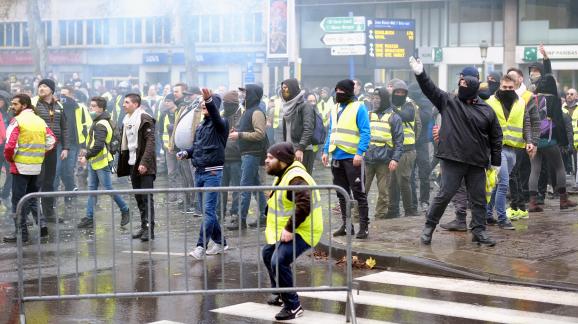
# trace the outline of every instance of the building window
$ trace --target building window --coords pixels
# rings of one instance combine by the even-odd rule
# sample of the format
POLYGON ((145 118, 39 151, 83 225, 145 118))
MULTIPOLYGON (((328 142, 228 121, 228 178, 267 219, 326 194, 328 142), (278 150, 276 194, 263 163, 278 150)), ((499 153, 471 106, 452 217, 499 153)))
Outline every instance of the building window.
POLYGON ((478 46, 482 40, 486 41, 492 46, 499 46, 503 45, 503 11, 503 0, 490 0, 486 1, 468 0, 462 0, 458 1, 452 1, 448 4, 449 8, 450 23, 449 36, 449 46, 478 46))
MULTIPOLYGON (((30 47, 29 27, 27 22, 11 22, 7 23, 0 23, 0 47, 30 47)), ((52 46, 51 30, 51 26, 50 22, 43 22, 42 27, 44 30, 44 35, 46 42, 47 46, 52 46)))
POLYGON ((578 33, 578 2, 571 0, 561 0, 557 1, 541 0, 519 0, 519 11, 518 15, 519 19, 518 29, 519 33, 519 44, 524 45, 534 45, 542 42, 546 44, 576 44, 576 33, 578 33))

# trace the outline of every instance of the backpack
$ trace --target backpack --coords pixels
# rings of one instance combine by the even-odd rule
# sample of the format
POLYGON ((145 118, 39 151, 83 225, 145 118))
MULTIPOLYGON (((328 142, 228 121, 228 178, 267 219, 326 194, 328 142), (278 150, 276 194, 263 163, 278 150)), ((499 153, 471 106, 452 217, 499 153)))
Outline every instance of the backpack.
POLYGON ((121 135, 119 130, 118 127, 116 127, 115 123, 111 122, 111 120, 108 120, 109 123, 113 132, 111 140, 107 147, 110 154, 114 156, 115 155, 120 151, 121 141, 121 135))
POLYGON ((315 121, 313 134, 311 140, 311 144, 316 145, 323 145, 325 142, 327 131, 323 122, 323 118, 320 113, 319 113, 315 107, 313 107, 313 109, 315 116, 315 121))
POLYGON ((540 122, 540 137, 547 137, 549 142, 552 137, 552 131, 555 126, 551 118, 547 114, 547 101, 545 96, 542 96, 541 100, 539 100, 538 96, 534 96, 535 101, 539 116, 540 122))

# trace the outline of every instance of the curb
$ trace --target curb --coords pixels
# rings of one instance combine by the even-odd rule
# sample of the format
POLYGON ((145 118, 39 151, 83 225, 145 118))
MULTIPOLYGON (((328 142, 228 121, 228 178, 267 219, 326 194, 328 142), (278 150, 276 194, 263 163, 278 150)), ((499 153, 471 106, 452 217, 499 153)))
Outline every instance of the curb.
MULTIPOLYGON (((560 282, 545 280, 537 280, 525 279, 509 276, 499 275, 459 266, 448 263, 422 257, 406 256, 384 252, 378 252, 362 249, 352 250, 352 255, 356 255, 364 259, 371 257, 377 261, 376 269, 388 270, 406 272, 428 275, 490 282, 504 284, 528 286, 539 288, 551 289, 574 292, 578 292, 578 284, 565 282, 560 282)), ((346 256, 346 249, 344 245, 340 244, 334 244, 330 247, 327 240, 322 238, 316 248, 323 251, 329 255, 331 248, 331 256, 337 259, 346 256)))

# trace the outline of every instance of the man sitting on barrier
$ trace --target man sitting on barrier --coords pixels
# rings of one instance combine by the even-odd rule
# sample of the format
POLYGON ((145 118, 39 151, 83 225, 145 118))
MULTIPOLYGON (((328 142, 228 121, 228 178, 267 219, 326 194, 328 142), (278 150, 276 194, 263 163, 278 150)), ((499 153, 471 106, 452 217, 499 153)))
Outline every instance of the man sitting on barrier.
MULTIPOLYGON (((294 286, 291 268, 292 262, 304 252, 318 243, 323 232, 322 209, 320 203, 320 194, 318 190, 302 190, 298 191, 274 190, 268 200, 267 220, 265 233, 267 245, 263 248, 262 255, 264 263, 268 271, 272 287, 286 288, 294 286)), ((265 163, 267 174, 276 176, 273 185, 281 187, 302 185, 316 186, 315 181, 307 172, 303 164, 296 159, 292 143, 283 142, 274 145, 269 148, 265 163)), ((275 316, 276 320, 288 320, 302 316, 303 310, 296 292, 274 294, 268 302, 269 305, 284 306, 282 310, 275 316)))
MULTIPOLYGON (((113 190, 111 179, 111 169, 109 165, 113 160, 113 156, 110 152, 111 143, 113 139, 113 132, 112 123, 110 115, 106 110, 107 102, 103 97, 92 97, 90 104, 90 115, 94 121, 89 130, 86 140, 86 150, 82 151, 78 159, 83 166, 89 162, 88 169, 88 189, 94 191, 98 189, 99 183, 103 186, 105 190, 113 190)), ((92 229, 94 224, 93 218, 94 214, 95 196, 89 196, 87 206, 86 217, 81 220, 77 227, 92 229)), ((121 220, 120 225, 125 227, 129 222, 129 207, 120 195, 116 194, 112 196, 121 212, 121 220)))
MULTIPOLYGON (((192 148, 177 153, 177 159, 192 159, 192 163, 195 169, 195 187, 199 188, 206 187, 220 187, 225 157, 225 148, 229 132, 228 122, 221 117, 219 111, 221 100, 219 96, 213 95, 209 89, 202 88, 203 100, 200 104, 204 118, 200 125, 196 129, 192 148)), ((222 254, 228 248, 223 236, 216 212, 216 208, 219 192, 205 192, 201 201, 204 209, 203 223, 200 228, 199 239, 195 249, 188 254, 198 260, 202 259, 204 254, 211 255, 222 254), (207 250, 209 238, 216 244, 207 250)))
POLYGON ((12 215, 16 229, 13 236, 4 237, 4 242, 12 243, 17 242, 18 221, 20 221, 23 242, 28 241, 28 232, 26 220, 28 212, 32 211, 41 229, 40 236, 44 237, 48 235, 48 230, 46 226, 38 216, 38 204, 35 198, 27 201, 22 210, 20 215, 16 215, 18 202, 27 194, 40 191, 37 179, 46 153, 54 148, 56 137, 44 121, 34 113, 30 96, 23 94, 17 94, 11 101, 11 107, 15 116, 12 120, 7 130, 7 138, 4 153, 5 158, 10 164, 10 171, 13 175, 12 188, 12 215))

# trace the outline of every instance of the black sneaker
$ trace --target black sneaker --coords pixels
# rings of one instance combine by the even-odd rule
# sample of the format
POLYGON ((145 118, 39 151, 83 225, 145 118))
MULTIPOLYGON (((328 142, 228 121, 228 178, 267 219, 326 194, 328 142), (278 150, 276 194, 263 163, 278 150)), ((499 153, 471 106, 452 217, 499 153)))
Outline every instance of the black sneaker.
POLYGON ((267 304, 273 306, 283 306, 283 302, 280 295, 278 294, 272 294, 268 300, 267 299, 267 304))
POLYGON ((490 246, 489 247, 495 246, 496 242, 491 238, 489 237, 485 231, 482 231, 477 233, 473 233, 472 242, 476 242, 480 245, 490 246))
POLYGON ((304 311, 300 304, 296 309, 292 310, 287 308, 283 308, 279 313, 275 315, 275 319, 280 321, 285 320, 289 320, 297 318, 302 316, 304 312, 304 311))
POLYGON ((487 218, 486 221, 486 225, 493 226, 495 226, 497 224, 497 220, 495 218, 491 217, 492 218, 487 218))
POLYGON ((82 229, 89 229, 93 228, 94 224, 93 219, 91 218, 86 217, 81 220, 81 221, 77 226, 77 228, 82 229))
POLYGON ((126 212, 122 212, 121 215, 121 219, 120 226, 124 226, 128 224, 130 220, 130 212, 127 210, 126 212))
POLYGON ((441 223, 440 227, 446 230, 451 231, 456 231, 465 232, 467 231, 467 227, 465 222, 461 222, 457 220, 454 220, 448 223, 442 224, 441 223))
POLYGON ((506 220, 504 221, 498 222, 498 224, 499 228, 507 230, 515 230, 515 228, 510 221, 506 220))
POLYGON ((43 238, 48 236, 48 228, 46 227, 41 227, 40 232, 40 237, 42 237, 43 238))

